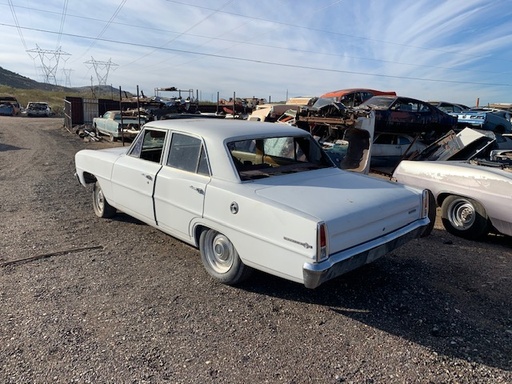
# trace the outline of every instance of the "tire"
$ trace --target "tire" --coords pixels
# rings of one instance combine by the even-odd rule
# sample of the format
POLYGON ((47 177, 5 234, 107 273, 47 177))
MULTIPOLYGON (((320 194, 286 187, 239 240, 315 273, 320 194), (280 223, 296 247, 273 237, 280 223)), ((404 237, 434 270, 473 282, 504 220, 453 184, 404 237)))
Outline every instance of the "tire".
POLYGON ((205 229, 200 236, 199 246, 202 262, 207 272, 215 279, 221 283, 229 285, 234 285, 246 280, 250 275, 253 269, 243 264, 234 246, 226 236, 212 229, 205 229))
POLYGON ((446 198, 442 204, 442 221, 445 228, 451 234, 468 239, 477 239, 486 235, 490 229, 489 220, 484 208, 481 204, 472 199, 454 195, 446 198))
POLYGON ((430 235, 434 227, 436 219, 437 210, 437 206, 435 198, 433 194, 430 190, 427 190, 428 193, 429 207, 428 215, 430 222, 423 232, 420 237, 426 237, 430 235))
POLYGON ((93 200, 93 205, 94 211, 97 216, 101 218, 108 218, 114 216, 116 213, 116 209, 109 204, 103 194, 103 192, 98 182, 96 182, 93 188, 92 196, 93 200))

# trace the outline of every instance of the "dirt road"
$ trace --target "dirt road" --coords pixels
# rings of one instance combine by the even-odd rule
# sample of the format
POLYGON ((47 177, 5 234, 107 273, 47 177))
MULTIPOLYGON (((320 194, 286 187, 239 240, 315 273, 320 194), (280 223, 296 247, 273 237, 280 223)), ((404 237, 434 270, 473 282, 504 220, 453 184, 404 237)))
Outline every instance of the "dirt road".
POLYGON ((73 154, 80 149, 107 147, 110 143, 88 143, 63 128, 61 119, 0 118, 0 382, 5 383, 363 383, 512 383, 512 239, 493 235, 479 243, 453 237, 437 225, 430 237, 414 241, 376 262, 313 290, 258 272, 247 283, 235 288, 214 283, 203 270, 197 250, 123 214, 104 221, 93 214, 90 190, 80 187, 74 178, 73 154))

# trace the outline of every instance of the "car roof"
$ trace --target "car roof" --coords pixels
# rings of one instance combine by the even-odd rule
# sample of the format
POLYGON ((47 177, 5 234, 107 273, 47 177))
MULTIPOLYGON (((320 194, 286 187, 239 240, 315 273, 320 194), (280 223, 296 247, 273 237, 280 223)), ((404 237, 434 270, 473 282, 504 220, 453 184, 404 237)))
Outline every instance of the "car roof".
POLYGON ((351 88, 347 89, 344 89, 328 92, 320 96, 320 98, 340 97, 346 94, 354 92, 369 92, 374 94, 375 95, 392 95, 396 96, 396 92, 392 91, 381 91, 373 89, 363 88, 351 88))
POLYGON ((222 142, 226 140, 260 137, 280 136, 291 135, 309 135, 306 131, 289 125, 232 119, 208 118, 196 118, 192 119, 174 119, 153 121, 146 124, 145 127, 152 127, 162 129, 167 129, 176 131, 187 132, 204 138, 208 141, 222 142))

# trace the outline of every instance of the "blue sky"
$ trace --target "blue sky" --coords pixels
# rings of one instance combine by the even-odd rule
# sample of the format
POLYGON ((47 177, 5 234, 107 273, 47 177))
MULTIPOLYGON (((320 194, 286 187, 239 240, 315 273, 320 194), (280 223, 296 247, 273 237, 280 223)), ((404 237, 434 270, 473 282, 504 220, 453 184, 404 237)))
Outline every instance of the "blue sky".
POLYGON ((255 96, 277 101, 296 96, 316 96, 332 90, 357 87, 396 91, 400 95, 426 100, 443 100, 475 105, 478 98, 481 105, 497 102, 512 102, 512 5, 511 1, 465 0, 263 0, 255 1, 233 0, 147 0, 66 1, 0 0, 1 67, 39 81, 47 81, 43 65, 52 70, 49 80, 60 85, 86 86, 100 82, 92 63, 96 62, 98 74, 107 84, 134 92, 138 86, 147 95, 153 95, 155 87, 173 87, 198 90, 201 99, 214 101, 218 92, 222 98, 255 96))

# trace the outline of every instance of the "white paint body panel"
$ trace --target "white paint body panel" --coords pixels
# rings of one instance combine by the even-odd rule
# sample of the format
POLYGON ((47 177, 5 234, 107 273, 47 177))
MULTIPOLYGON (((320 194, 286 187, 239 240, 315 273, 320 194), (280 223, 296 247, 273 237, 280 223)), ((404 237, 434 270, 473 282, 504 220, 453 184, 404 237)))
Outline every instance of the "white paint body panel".
POLYGON ((445 161, 402 161, 394 172, 393 176, 398 182, 418 188, 423 188, 431 190, 436 198, 446 195, 457 195, 471 198, 481 203, 484 207, 494 227, 502 234, 512 236, 512 172, 502 169, 478 165, 467 162, 445 161))

